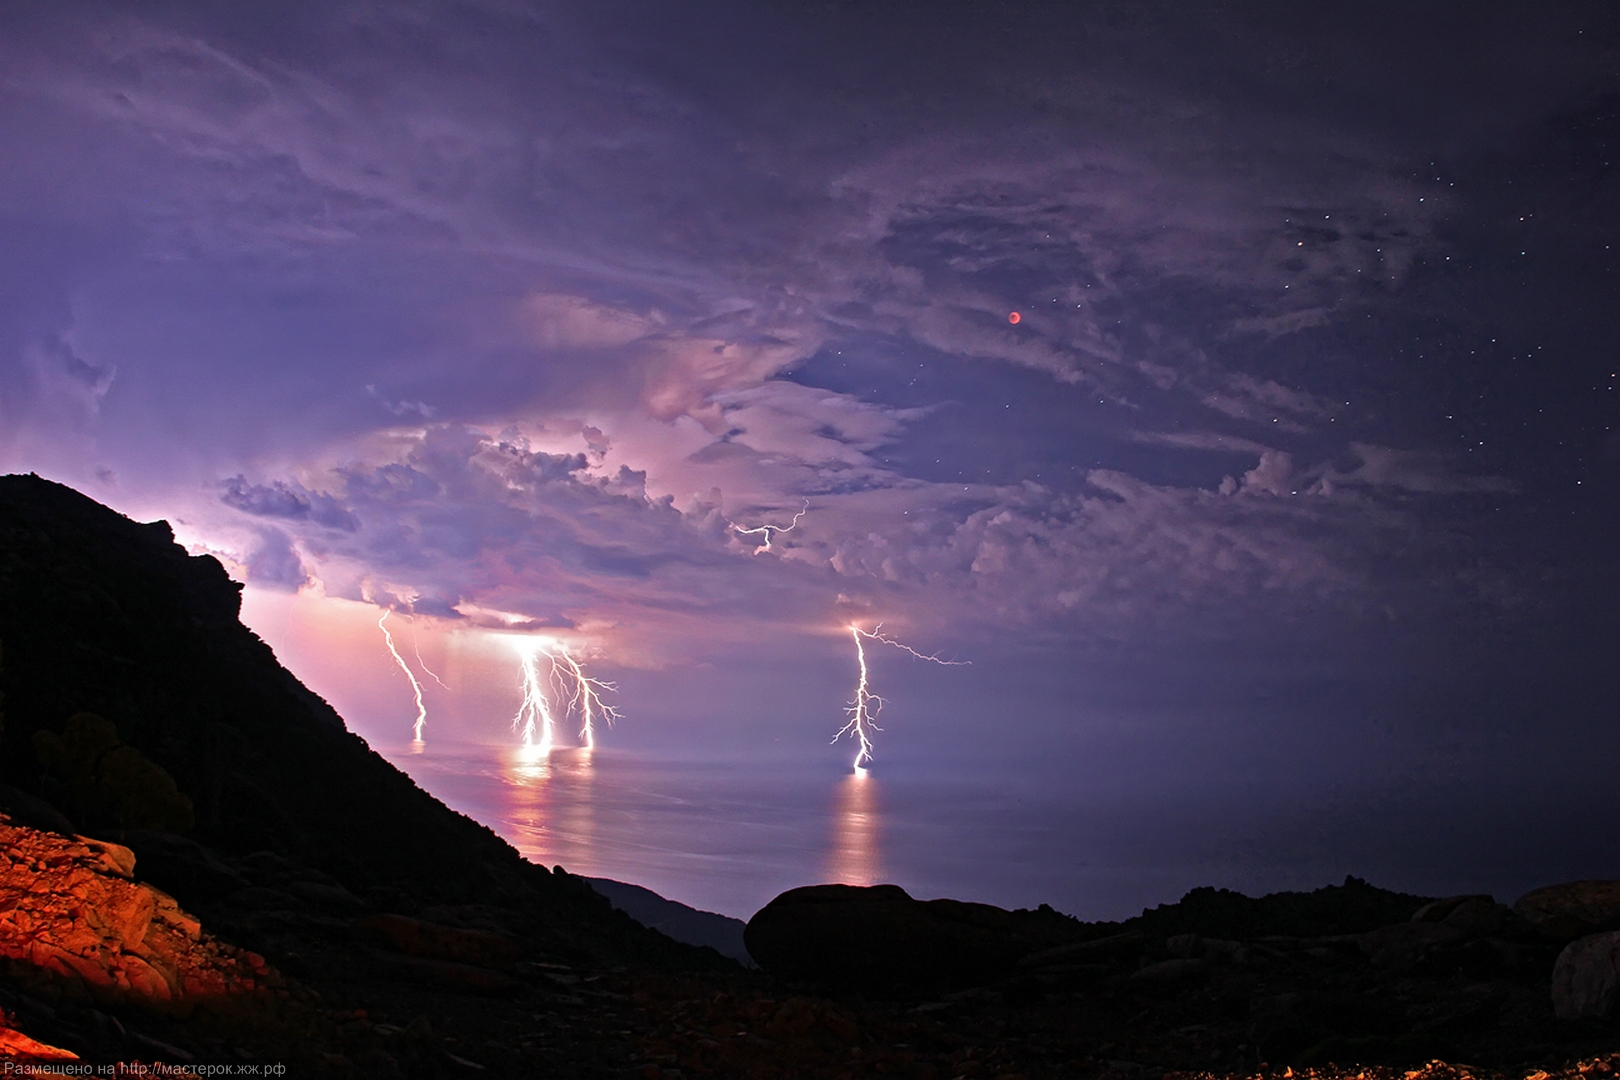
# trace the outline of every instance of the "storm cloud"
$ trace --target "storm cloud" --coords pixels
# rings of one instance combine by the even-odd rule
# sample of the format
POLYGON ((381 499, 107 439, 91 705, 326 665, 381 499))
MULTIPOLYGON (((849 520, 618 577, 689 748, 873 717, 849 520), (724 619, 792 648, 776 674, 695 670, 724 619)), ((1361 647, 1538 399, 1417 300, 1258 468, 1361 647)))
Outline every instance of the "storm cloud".
POLYGON ((480 625, 595 627, 692 660, 729 648, 714 619, 782 644, 850 618, 893 619, 966 644, 1012 629, 1045 647, 1243 633, 1258 654, 1311 628, 1330 644, 1380 618, 1499 628, 1509 608, 1553 612, 1595 560, 1584 528, 1544 545, 1543 522, 1588 521, 1613 405, 1598 273, 1564 276, 1557 265, 1595 266, 1615 183, 1608 165, 1546 181, 1543 162, 1601 144, 1614 41, 1602 6, 1575 4, 1533 19, 1508 7, 1387 12, 1375 19, 1260 5, 943 5, 926 20, 901 7, 720 4, 702 16, 649 4, 292 4, 264 12, 185 4, 9 8, 0 40, 0 127, 15 146, 0 180, 1 278, 22 301, 0 298, 0 461, 62 477, 135 513, 170 515, 268 589, 300 588, 480 625))

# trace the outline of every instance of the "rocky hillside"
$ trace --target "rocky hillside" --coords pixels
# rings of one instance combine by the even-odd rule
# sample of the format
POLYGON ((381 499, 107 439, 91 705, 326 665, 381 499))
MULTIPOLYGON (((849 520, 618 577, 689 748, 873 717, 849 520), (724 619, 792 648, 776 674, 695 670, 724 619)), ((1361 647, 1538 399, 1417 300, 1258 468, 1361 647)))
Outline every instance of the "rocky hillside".
POLYGON ((300 869, 306 885, 329 884, 376 908, 408 912, 425 905, 477 902, 518 908, 562 950, 599 958, 634 956, 682 965, 690 954, 618 914, 582 881, 528 863, 486 827, 445 807, 369 748, 324 701, 300 684, 238 619, 240 588, 213 557, 187 555, 164 522, 137 524, 71 489, 33 476, 0 476, 0 753, 0 800, 19 821, 49 825, 58 811, 75 831, 127 842, 154 883, 201 911, 250 884, 219 861, 252 856, 300 869))

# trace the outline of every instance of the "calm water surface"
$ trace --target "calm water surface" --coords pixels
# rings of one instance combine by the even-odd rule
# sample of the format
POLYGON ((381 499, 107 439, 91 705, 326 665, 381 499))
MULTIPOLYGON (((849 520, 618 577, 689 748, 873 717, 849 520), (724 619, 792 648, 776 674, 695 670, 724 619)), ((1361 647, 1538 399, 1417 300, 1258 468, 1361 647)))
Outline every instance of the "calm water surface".
POLYGON ((917 765, 853 775, 846 768, 759 761, 680 761, 612 749, 555 751, 549 760, 529 760, 509 747, 433 744, 414 754, 408 745, 376 747, 432 794, 497 831, 534 862, 640 884, 692 906, 745 918, 786 888, 823 881, 898 883, 920 898, 947 896, 1013 907, 1053 906, 1087 919, 1126 917, 1203 884, 1255 893, 1338 883, 1350 872, 1382 886, 1435 895, 1484 890, 1510 900, 1533 885, 1591 875, 1592 818, 1580 808, 1527 795, 1487 802, 1467 791, 1164 790, 1133 794, 1082 789, 1056 782, 992 783, 949 769, 917 765))
POLYGON ((491 826, 534 862, 563 866, 573 873, 635 882, 695 906, 745 917, 786 888, 825 879, 868 885, 885 879, 880 782, 871 777, 841 776, 755 764, 646 760, 625 752, 561 750, 540 761, 506 748, 464 745, 390 756, 421 785, 455 808, 491 826))

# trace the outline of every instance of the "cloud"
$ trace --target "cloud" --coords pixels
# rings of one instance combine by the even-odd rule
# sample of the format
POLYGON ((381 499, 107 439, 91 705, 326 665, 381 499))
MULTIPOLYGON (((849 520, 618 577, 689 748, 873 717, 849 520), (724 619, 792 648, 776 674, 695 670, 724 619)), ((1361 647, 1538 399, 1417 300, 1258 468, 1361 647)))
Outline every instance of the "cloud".
POLYGON ((900 436, 904 422, 924 414, 927 410, 895 410, 864 403, 854 397, 775 379, 757 387, 716 395, 713 399, 725 416, 727 442, 745 445, 766 460, 817 467, 828 480, 841 469, 871 469, 870 452, 900 436))
POLYGON ((723 407, 718 400, 729 390, 762 384, 766 379, 813 352, 817 343, 788 331, 766 332, 731 338, 688 336, 660 343, 646 369, 646 382, 642 400, 648 415, 661 421, 683 416, 691 416, 716 435, 724 429, 723 407))
MULTIPOLYGON (((775 536, 770 558, 751 558, 715 502, 697 501, 683 514, 669 498, 649 498, 639 473, 598 474, 586 455, 535 451, 516 431, 495 435, 443 424, 395 442, 403 451, 396 460, 352 461, 323 472, 329 499, 361 527, 349 533, 315 529, 303 485, 232 483, 223 502, 247 514, 300 524, 305 563, 330 595, 403 598, 412 610, 487 624, 563 626, 647 641, 663 635, 665 650, 696 646, 710 627, 754 625, 800 630, 827 620, 835 600, 913 622, 993 627, 1050 625, 1117 634, 1215 605, 1261 605, 1273 611, 1331 600, 1354 604, 1368 583, 1362 549, 1369 517, 1379 529, 1399 532, 1407 523, 1378 506, 1332 500, 1228 499, 1213 491, 1149 484, 1115 471, 1093 470, 1083 493, 1065 494, 1031 484, 1007 488, 919 483, 869 470, 867 483, 809 496, 810 508, 792 533, 775 536), (687 627, 682 645, 667 640, 675 626, 687 627)), ((1269 451, 1246 481, 1249 496, 1276 489, 1294 472, 1288 456, 1269 451)), ((790 447, 795 458, 850 469, 837 439, 828 450, 815 435, 790 447)), ((806 388, 784 386, 747 396, 741 412, 783 402, 803 407, 806 388)), ((833 402, 869 439, 880 438, 891 421, 833 402)), ((759 518, 785 524, 804 504, 755 508, 759 518)))
POLYGON ((276 480, 267 485, 249 485, 244 476, 238 475, 223 482, 224 491, 219 500, 226 505, 257 517, 267 517, 310 522, 331 529, 353 532, 359 528, 359 521, 327 492, 310 492, 298 484, 276 480))
POLYGON ((1219 390, 1205 394, 1200 401, 1210 408, 1233 418, 1272 424, 1277 430, 1300 432, 1307 430, 1299 419, 1322 420, 1331 414, 1331 408, 1326 402, 1302 391, 1291 389, 1269 379, 1262 380, 1246 374, 1239 373, 1225 376, 1219 390))
MULTIPOLYGON (((834 608, 958 629, 1126 637, 1332 610, 1365 611, 1403 581, 1430 577, 1438 543, 1422 526, 1427 502, 1460 494, 1505 491, 1500 479, 1459 474, 1440 457, 1358 443, 1348 457, 1301 466, 1293 453, 1209 432, 1143 433, 1141 441, 1173 448, 1255 453, 1255 466, 1215 488, 1150 482, 1117 470, 1091 469, 1080 490, 1064 491, 1033 483, 1005 486, 920 482, 876 463, 870 452, 902 434, 908 417, 837 394, 773 380, 717 399, 727 429, 677 466, 683 478, 719 480, 678 507, 673 495, 649 495, 647 473, 614 460, 637 442, 590 426, 565 437, 513 427, 497 433, 461 425, 434 425, 349 450, 304 482, 229 480, 220 502, 238 512, 293 528, 303 567, 332 595, 372 600, 478 625, 552 627, 634 643, 645 655, 678 653, 753 625, 757 636, 799 632, 832 619, 834 608), (785 525, 803 511, 793 532, 776 534, 767 557, 739 538, 731 523, 785 525), (568 441, 607 449, 565 452, 568 441)), ((293 550, 262 542, 246 563, 286 587, 302 580, 300 567, 271 570, 270 555, 293 550)))
POLYGON ((47 397, 70 402, 89 417, 95 418, 116 377, 116 365, 88 358, 75 344, 73 331, 69 330, 46 336, 29 347, 28 361, 34 372, 38 385, 47 397))
MULTIPOLYGON (((713 426, 706 395, 757 383, 810 354, 822 340, 854 331, 901 335, 949 353, 1019 364, 1126 399, 1143 391, 1131 374, 1146 363, 1170 371, 1209 407, 1251 419, 1244 385, 1224 386, 1232 358, 1196 357, 1165 305, 1166 291, 1197 296, 1195 321, 1270 334, 1330 320, 1342 309, 1313 299, 1342 293, 1370 274, 1390 284, 1431 240, 1440 202, 1386 171, 1379 149, 1302 129, 1290 158, 1269 159, 1261 176, 1215 151, 1167 154, 1186 122, 1224 123, 1171 79, 1065 73, 1059 81, 996 74, 1002 92, 1033 107, 1016 136, 986 125, 977 111, 931 110, 921 124, 886 117, 866 151, 818 156, 779 125, 608 60, 586 21, 564 19, 543 42, 521 21, 491 9, 435 13, 441 46, 452 31, 486 43, 486 78, 469 83, 446 48, 413 52, 419 19, 354 6, 316 25, 350 44, 345 65, 318 51, 252 50, 227 18, 209 35, 124 16, 86 33, 82 53, 45 49, 18 59, 19 83, 106 129, 141 175, 138 215, 157 250, 175 258, 260 252, 301 261, 380 245, 393 254, 472 257, 488 285, 507 275, 493 265, 515 259, 571 290, 527 287, 517 311, 531 347, 549 353, 633 356, 643 401, 657 416, 692 415, 713 426), (747 323, 716 334, 708 320, 747 310, 747 323), (1135 328, 1155 325, 1161 341, 1136 340, 1135 328), (1004 318, 1015 307, 1027 316, 1015 331, 1004 318)), ((401 409, 431 400, 442 418, 458 415, 436 397, 389 394, 401 409)), ((824 125, 850 119, 810 112, 802 117, 810 144, 824 125)))
POLYGON ((1292 455, 1277 449, 1262 450, 1258 466, 1242 475, 1241 481, 1228 475, 1219 488, 1224 495, 1311 496, 1348 496, 1358 492, 1383 495, 1408 493, 1434 496, 1473 493, 1507 494, 1516 491, 1516 485, 1506 477, 1467 475, 1457 471, 1454 456, 1428 451, 1407 451, 1372 444, 1352 442, 1344 468, 1336 461, 1324 462, 1307 469, 1296 469, 1292 455))
POLYGON ((1163 161, 1147 134, 1118 132, 1106 151, 1068 147, 1048 153, 1047 140, 1024 138, 1016 144, 978 130, 949 139, 901 138, 892 150, 837 177, 833 190, 844 204, 860 211, 867 254, 853 262, 847 235, 825 250, 828 281, 846 283, 840 310, 848 321, 914 337, 944 351, 1020 364, 1130 400, 1148 390, 1186 392, 1209 409, 1242 419, 1279 423, 1297 431, 1326 413, 1309 392, 1242 371, 1242 356, 1221 343, 1235 335, 1261 333, 1273 339, 1360 313, 1360 305, 1339 302, 1376 280, 1382 289, 1398 285, 1419 251, 1432 250, 1441 201, 1385 174, 1374 160, 1340 163, 1346 170, 1337 183, 1280 165, 1260 183, 1214 159, 1163 161), (1006 324, 1009 309, 1024 316, 1016 328, 1006 324))
POLYGON ((1117 471, 1095 470, 1082 493, 1059 494, 1031 484, 994 493, 978 492, 980 505, 951 520, 923 513, 910 530, 845 538, 829 561, 846 578, 872 577, 949 594, 954 618, 968 623, 1031 626, 1056 622, 1093 633, 1139 632, 1220 604, 1261 605, 1275 615, 1288 608, 1352 593, 1366 581, 1355 561, 1345 558, 1350 546, 1322 542, 1323 515, 1316 508, 1224 499, 1212 491, 1148 484, 1117 471))
POLYGON ((1264 454, 1274 449, 1256 441, 1213 431, 1183 431, 1167 432, 1138 430, 1129 432, 1127 436, 1132 442, 1191 450, 1199 450, 1216 452, 1264 454))
POLYGON ((247 583, 277 591, 294 592, 309 581, 309 576, 291 540, 284 531, 271 527, 258 530, 258 542, 245 560, 247 583))
POLYGON ((1443 246, 1437 224, 1451 209, 1424 179, 1390 173, 1391 146, 1295 112, 1284 96, 1228 110, 1237 83, 1215 93, 1160 32, 1124 34, 1141 65, 1110 56, 1119 31, 1076 12, 1097 65, 1049 55, 1009 68, 912 56, 905 33, 864 37, 841 14, 815 18, 851 61, 834 72, 817 37, 788 35, 776 59, 647 7, 626 31, 589 10, 557 11, 544 29, 499 6, 336 5, 289 10, 282 33, 267 38, 226 10, 61 19, 0 49, 10 77, 4 106, 42 134, 22 163, 41 193, 27 206, 62 222, 110 218, 133 239, 62 287, 88 312, 71 336, 41 337, 28 354, 39 381, 98 417, 101 459, 118 461, 121 484, 179 485, 177 460, 210 477, 252 572, 287 586, 307 570, 335 595, 393 597, 448 618, 503 611, 535 626, 694 626, 709 614, 784 623, 821 618, 837 593, 945 619, 1119 627, 1188 610, 1349 603, 1378 586, 1366 560, 1449 496, 1510 490, 1437 454, 1326 439, 1349 427, 1315 360, 1288 352, 1308 330, 1326 336, 1405 286, 1416 259, 1443 246), (1048 453, 1035 424, 982 451, 941 404, 1001 380, 1051 386, 1071 480, 1045 486, 924 480, 1048 453), (832 351, 946 372, 922 404, 857 365, 827 374, 832 351), (810 502, 801 526, 752 559, 726 521, 784 522, 810 502), (1192 481, 1193 451, 1252 453, 1254 468, 1192 481), (1093 439, 1091 400, 1119 407, 1093 439), (1132 444, 1119 461, 1091 451, 1095 441, 1132 444), (863 77, 885 91, 853 95, 843 82, 863 77))
MULTIPOLYGON (((1347 614, 1428 597, 1455 584, 1440 568, 1454 559, 1449 539, 1427 527, 1432 507, 1412 499, 1508 490, 1501 478, 1462 476, 1437 457, 1358 445, 1355 468, 1325 462, 1301 468, 1289 452, 1260 446, 1256 466, 1212 489, 1150 482, 1116 470, 1091 470, 1081 491, 1062 493, 1032 482, 1013 487, 931 485, 875 491, 818 507, 818 530, 796 539, 796 557, 820 560, 848 580, 913 598, 921 609, 953 624, 1131 637, 1175 628, 1175 633, 1338 610, 1347 614), (870 527, 884 516, 879 506, 905 525, 870 527), (864 502, 866 514, 849 512, 864 502)), ((1225 440, 1195 435, 1169 444, 1231 451, 1225 440)), ((1491 583, 1506 596, 1518 590, 1498 572, 1491 583)))
POLYGON ((1228 485, 1224 480, 1221 488, 1222 494, 1231 494, 1235 490, 1251 495, 1260 494, 1276 496, 1291 496, 1299 494, 1292 455, 1279 450, 1266 450, 1261 453, 1259 461, 1255 468, 1245 473, 1239 486, 1228 485))
POLYGON ((1517 485, 1507 477, 1466 475, 1457 471, 1452 455, 1431 451, 1402 450, 1360 442, 1352 442, 1350 451, 1361 460, 1353 468, 1343 471, 1330 466, 1322 469, 1320 483, 1324 485, 1359 485, 1372 488, 1393 488, 1415 493, 1432 494, 1488 493, 1507 494, 1517 490, 1517 485))
POLYGON ((683 515, 669 498, 648 497, 644 475, 622 468, 610 475, 595 474, 586 455, 539 451, 515 428, 495 435, 458 425, 436 425, 414 433, 396 433, 391 456, 348 460, 320 471, 326 513, 358 524, 347 532, 316 528, 315 497, 302 484, 229 482, 223 504, 252 517, 273 517, 295 529, 306 565, 328 595, 372 601, 481 625, 573 627, 582 632, 613 632, 647 642, 678 627, 729 614, 767 623, 817 604, 817 593, 804 587, 802 568, 782 574, 765 571, 764 560, 738 559, 741 547, 713 514, 683 515))
POLYGON ((521 317, 533 342, 546 349, 602 348, 626 345, 656 333, 665 320, 658 315, 644 316, 595 303, 582 297, 550 294, 536 294, 525 298, 521 305, 521 317))
POLYGON ((406 400, 390 401, 373 385, 368 384, 365 388, 366 392, 374 398, 394 417, 415 416, 425 420, 432 420, 439 414, 437 409, 423 402, 406 400))
POLYGON ((1271 340, 1305 330, 1329 325, 1331 313, 1329 308, 1319 306, 1275 315, 1240 318, 1231 323, 1232 334, 1259 333, 1271 340))

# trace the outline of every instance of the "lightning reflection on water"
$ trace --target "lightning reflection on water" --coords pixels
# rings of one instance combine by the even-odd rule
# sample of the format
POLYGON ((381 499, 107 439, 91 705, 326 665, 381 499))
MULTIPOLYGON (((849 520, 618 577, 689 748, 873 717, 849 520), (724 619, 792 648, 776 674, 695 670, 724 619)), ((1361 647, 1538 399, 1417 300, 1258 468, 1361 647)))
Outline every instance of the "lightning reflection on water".
POLYGON ((865 768, 856 767, 852 773, 843 777, 834 790, 834 807, 831 842, 827 862, 827 880, 834 882, 864 886, 878 883, 882 874, 879 796, 877 781, 865 768))
POLYGON ((596 848, 596 809, 593 791, 595 778, 590 749, 555 749, 543 753, 535 743, 510 750, 502 776, 506 825, 501 831, 526 859, 545 865, 563 865, 573 872, 589 876, 601 873, 596 848))

